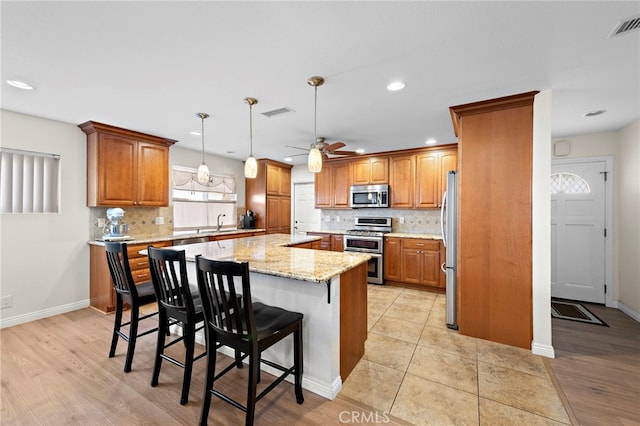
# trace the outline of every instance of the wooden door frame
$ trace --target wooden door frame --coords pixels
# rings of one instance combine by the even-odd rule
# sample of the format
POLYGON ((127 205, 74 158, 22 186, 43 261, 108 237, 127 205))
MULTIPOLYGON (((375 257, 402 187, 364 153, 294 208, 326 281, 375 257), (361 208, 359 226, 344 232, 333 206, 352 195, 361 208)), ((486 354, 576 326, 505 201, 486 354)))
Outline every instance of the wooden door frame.
POLYGON ((605 306, 616 308, 617 304, 614 301, 614 290, 617 294, 617 286, 614 286, 613 261, 613 242, 615 235, 613 225, 613 192, 615 175, 613 171, 613 156, 598 156, 596 157, 579 157, 563 159, 552 159, 551 168, 556 165, 577 164, 581 164, 599 162, 604 162, 607 174, 607 178, 605 182, 605 227, 607 230, 607 236, 605 239, 605 282, 606 286, 605 301, 605 306))

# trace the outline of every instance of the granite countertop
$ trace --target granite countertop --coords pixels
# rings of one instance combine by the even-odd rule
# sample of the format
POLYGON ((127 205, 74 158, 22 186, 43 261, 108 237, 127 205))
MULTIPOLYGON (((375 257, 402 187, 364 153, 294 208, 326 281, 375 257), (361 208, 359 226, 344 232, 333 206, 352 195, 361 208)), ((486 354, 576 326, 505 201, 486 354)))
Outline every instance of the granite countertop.
POLYGON ((429 234, 411 233, 391 232, 384 235, 387 237, 410 238, 422 239, 426 239, 443 240, 442 235, 438 234, 429 234))
POLYGON ((313 241, 320 240, 319 236, 306 236, 283 234, 270 234, 265 235, 178 246, 172 246, 179 250, 185 249, 187 260, 194 261, 196 255, 200 254, 206 257, 219 260, 248 261, 250 271, 304 281, 313 282, 324 282, 370 260, 370 256, 362 253, 348 252, 337 252, 299 248, 292 248, 287 246, 313 241))
MULTIPOLYGON (((242 234, 247 234, 255 232, 262 232, 266 229, 237 229, 235 230, 225 230, 218 232, 213 231, 207 232, 176 234, 178 235, 172 234, 138 235, 127 238, 113 239, 109 241, 120 241, 125 242, 128 244, 134 244, 151 243, 160 241, 164 241, 184 239, 203 237, 234 235, 239 235, 239 239, 242 234)), ((89 244, 98 245, 104 245, 104 240, 102 239, 89 241, 89 244)))

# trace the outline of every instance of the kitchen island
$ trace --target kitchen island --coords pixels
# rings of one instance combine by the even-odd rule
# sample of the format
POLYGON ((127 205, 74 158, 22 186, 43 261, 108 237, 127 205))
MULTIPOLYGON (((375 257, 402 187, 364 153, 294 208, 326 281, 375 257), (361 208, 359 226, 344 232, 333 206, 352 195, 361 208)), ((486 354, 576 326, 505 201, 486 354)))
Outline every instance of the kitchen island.
MULTIPOLYGON (((190 285, 197 285, 194 261, 197 254, 211 259, 249 262, 252 300, 303 313, 303 345, 304 363, 303 388, 329 399, 335 398, 342 386, 342 382, 348 376, 364 353, 364 344, 367 334, 367 264, 369 256, 364 254, 335 252, 290 247, 319 238, 314 237, 278 234, 259 236, 170 247, 166 249, 185 250, 188 263, 190 285)), ((292 342, 288 338, 264 352, 264 357, 278 363, 292 364, 292 342)), ((262 365, 263 370, 273 373, 268 366, 262 365)))

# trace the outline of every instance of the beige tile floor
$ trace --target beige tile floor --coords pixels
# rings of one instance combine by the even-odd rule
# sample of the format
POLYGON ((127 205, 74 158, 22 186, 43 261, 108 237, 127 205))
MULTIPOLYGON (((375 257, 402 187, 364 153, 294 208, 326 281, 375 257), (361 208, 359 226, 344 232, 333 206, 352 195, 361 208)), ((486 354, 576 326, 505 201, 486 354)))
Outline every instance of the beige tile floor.
POLYGON ((364 356, 343 385, 342 395, 416 425, 550 425, 571 424, 567 414, 540 357, 526 350, 460 335, 445 326, 445 295, 393 287, 368 285, 368 322, 369 332, 364 356))

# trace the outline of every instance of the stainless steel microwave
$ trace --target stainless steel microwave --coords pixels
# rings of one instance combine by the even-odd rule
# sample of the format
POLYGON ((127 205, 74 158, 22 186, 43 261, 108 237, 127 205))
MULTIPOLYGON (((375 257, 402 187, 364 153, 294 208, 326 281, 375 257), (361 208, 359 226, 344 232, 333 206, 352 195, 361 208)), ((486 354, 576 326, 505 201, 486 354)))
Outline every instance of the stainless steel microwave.
POLYGON ((350 187, 350 208, 374 208, 389 207, 389 184, 381 184, 379 185, 355 185, 350 187))

